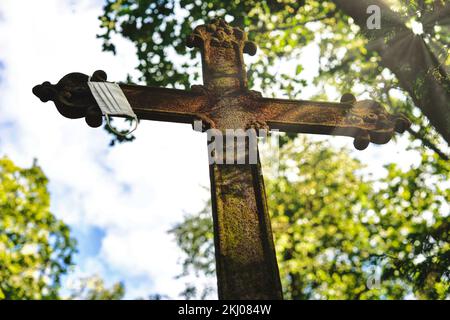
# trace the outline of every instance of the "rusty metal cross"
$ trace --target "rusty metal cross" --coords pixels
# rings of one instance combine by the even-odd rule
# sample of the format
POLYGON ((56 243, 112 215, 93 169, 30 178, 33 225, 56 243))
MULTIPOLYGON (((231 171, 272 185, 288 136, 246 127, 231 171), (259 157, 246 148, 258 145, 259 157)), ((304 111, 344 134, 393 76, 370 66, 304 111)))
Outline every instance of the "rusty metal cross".
MULTIPOLYGON (((409 125, 409 121, 401 115, 391 115, 378 103, 371 100, 357 101, 353 95, 345 94, 339 103, 263 98, 259 93, 248 89, 243 53, 254 55, 257 48, 253 42, 248 41, 246 33, 220 19, 216 19, 207 24, 198 26, 187 39, 187 46, 199 48, 201 52, 204 85, 192 87, 190 91, 124 84, 120 85, 133 110, 140 120, 156 120, 191 124, 200 119, 208 127, 223 131, 227 129, 267 128, 287 132, 350 136, 354 138, 354 144, 357 149, 365 149, 370 142, 381 144, 387 143, 396 131, 402 133, 409 125)), ((271 228, 259 158, 256 164, 210 164, 210 172, 218 293, 220 299, 283 299, 271 228)), ((69 73, 55 85, 46 82, 33 88, 33 93, 44 102, 52 100, 61 114, 69 118, 84 118, 91 127, 99 127, 102 123, 102 115, 87 85, 88 76, 80 73, 69 73)), ((102 71, 95 71, 91 81, 106 81, 106 74, 102 71)))

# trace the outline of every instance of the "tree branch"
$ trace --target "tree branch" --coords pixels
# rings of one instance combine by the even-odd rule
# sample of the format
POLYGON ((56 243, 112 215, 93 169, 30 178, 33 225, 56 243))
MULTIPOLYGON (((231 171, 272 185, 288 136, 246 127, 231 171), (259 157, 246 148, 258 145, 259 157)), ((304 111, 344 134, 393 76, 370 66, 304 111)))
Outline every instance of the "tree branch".
POLYGON ((257 31, 261 32, 265 32, 278 31, 278 30, 283 31, 289 30, 298 27, 303 26, 308 23, 323 21, 324 20, 333 17, 338 11, 337 9, 333 9, 333 10, 324 15, 324 16, 313 19, 311 19, 307 21, 302 21, 301 23, 297 23, 292 25, 286 25, 278 26, 273 29, 269 29, 265 26, 261 28, 260 27, 257 31))
MULTIPOLYGON (((450 144, 450 88, 448 76, 442 73, 441 65, 422 37, 413 33, 405 24, 403 17, 393 11, 381 0, 362 0, 358 1, 338 0, 333 0, 337 7, 352 18, 366 36, 372 40, 368 49, 376 51, 381 56, 381 64, 391 70, 396 76, 402 88, 407 91, 416 106, 420 108, 423 113, 448 144, 450 144), (366 11, 369 5, 378 5, 381 9, 381 29, 369 30, 366 23, 369 16, 366 11)), ((440 18, 445 13, 450 15, 450 7, 448 3, 439 14, 440 18)))
POLYGON ((407 133, 408 132, 415 138, 422 141, 423 145, 424 145, 435 152, 440 158, 446 161, 450 160, 449 156, 448 156, 441 151, 436 145, 421 134, 420 131, 414 131, 411 127, 407 129, 407 133))
MULTIPOLYGON (((413 137, 417 139, 422 141, 423 145, 434 151, 440 158, 446 161, 450 160, 449 156, 439 149, 439 147, 424 135, 421 131, 421 127, 419 124, 419 131, 414 131, 410 126, 407 130, 413 137)), ((384 91, 387 97, 388 101, 391 106, 393 106, 392 98, 389 92, 391 89, 396 87, 392 86, 387 86, 384 91)), ((397 112, 396 108, 393 109, 397 112)))

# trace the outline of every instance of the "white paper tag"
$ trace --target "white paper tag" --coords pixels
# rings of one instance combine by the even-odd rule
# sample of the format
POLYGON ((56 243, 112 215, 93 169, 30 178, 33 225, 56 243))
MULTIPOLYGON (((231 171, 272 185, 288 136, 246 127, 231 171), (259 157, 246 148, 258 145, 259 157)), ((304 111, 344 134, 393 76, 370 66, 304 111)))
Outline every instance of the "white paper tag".
POLYGON ((137 127, 138 119, 136 115, 132 109, 128 101, 119 85, 115 83, 105 82, 91 82, 89 78, 88 85, 92 94, 101 110, 103 115, 105 115, 108 125, 112 131, 119 135, 127 135, 134 131, 137 127), (112 128, 109 124, 109 116, 127 116, 131 117, 135 119, 135 125, 134 129, 130 131, 125 134, 118 132, 112 128))
POLYGON ((88 84, 94 97, 98 104, 103 114, 114 115, 124 115, 129 116, 135 118, 136 116, 124 94, 122 90, 119 85, 115 83, 103 82, 90 82, 89 80, 88 84))

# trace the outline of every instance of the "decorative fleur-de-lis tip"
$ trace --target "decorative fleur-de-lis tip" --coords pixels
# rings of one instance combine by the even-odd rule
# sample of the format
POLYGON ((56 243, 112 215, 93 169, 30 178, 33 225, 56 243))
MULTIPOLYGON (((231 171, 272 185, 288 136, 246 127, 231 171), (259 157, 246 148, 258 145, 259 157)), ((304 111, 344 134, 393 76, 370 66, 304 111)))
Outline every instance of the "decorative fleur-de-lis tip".
POLYGON ((346 93, 341 98, 341 103, 351 105, 347 115, 347 121, 356 125, 359 124, 365 124, 372 127, 373 129, 360 131, 356 136, 354 140, 354 145, 356 149, 363 150, 367 148, 370 142, 381 144, 387 143, 392 137, 395 132, 402 133, 410 127, 411 123, 404 115, 400 114, 395 115, 389 114, 381 104, 372 100, 365 100, 357 101, 354 95, 350 93, 346 93))
POLYGON ((47 102, 54 99, 56 94, 56 92, 54 86, 50 82, 46 81, 42 83, 42 84, 34 86, 32 90, 33 94, 39 98, 42 102, 47 102))
POLYGON ((253 42, 248 40, 247 35, 241 28, 230 26, 224 19, 219 18, 211 20, 211 22, 203 25, 197 26, 191 34, 186 38, 186 44, 189 48, 196 47, 200 49, 204 48, 205 43, 215 47, 233 48, 233 47, 237 46, 242 49, 243 53, 246 53, 252 55, 256 54, 257 48, 256 44, 253 42))
MULTIPOLYGON (((43 102, 53 101, 59 112, 64 116, 72 119, 85 117, 86 123, 92 127, 98 127, 102 125, 102 115, 98 106, 90 92, 87 82, 89 78, 87 75, 80 73, 69 73, 62 78, 57 84, 52 84, 47 81, 33 87, 32 92, 36 96, 43 102)), ((101 70, 97 70, 91 76, 90 81, 107 81, 107 74, 101 70)))

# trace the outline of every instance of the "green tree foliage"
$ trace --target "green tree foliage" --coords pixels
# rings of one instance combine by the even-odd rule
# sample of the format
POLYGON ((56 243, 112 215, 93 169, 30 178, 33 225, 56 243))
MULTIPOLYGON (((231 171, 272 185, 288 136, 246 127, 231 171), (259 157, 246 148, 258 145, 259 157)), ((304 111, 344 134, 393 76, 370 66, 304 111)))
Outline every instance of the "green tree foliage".
MULTIPOLYGON (((440 188, 448 180, 449 174, 434 175, 436 168, 448 172, 448 164, 433 155, 424 156, 421 164, 406 173, 393 164, 386 166, 387 173, 385 178, 375 181, 365 178, 361 174, 362 164, 348 156, 347 150, 331 148, 327 143, 307 141, 304 137, 286 142, 281 149, 280 177, 266 180, 268 201, 285 298, 299 299, 400 299, 412 294, 419 298, 446 298, 449 294, 449 283, 450 247, 449 243, 448 206, 445 201, 450 198, 450 188, 440 188)), ((214 253, 211 215, 208 207, 198 214, 189 215, 172 230, 180 247, 188 257, 183 261, 184 275, 191 273, 214 276, 214 253)), ((211 288, 200 288, 190 284, 184 293, 187 298, 204 295, 211 288)))
MULTIPOLYGON (((48 180, 40 167, 36 163, 30 168, 24 169, 17 166, 9 159, 3 156, 0 160, 0 299, 61 299, 61 293, 62 277, 70 272, 74 263, 74 255, 76 251, 76 242, 70 233, 70 228, 62 221, 56 218, 49 210, 50 202, 50 196, 47 188, 48 180)), ((102 279, 96 275, 86 278, 78 279, 68 298, 73 299, 100 300, 113 300, 123 298, 125 292, 122 283, 116 283, 110 288, 106 288, 102 279)))
POLYGON ((313 80, 319 87, 331 88, 340 93, 351 91, 357 95, 367 91, 375 99, 390 107, 392 96, 400 95, 404 97, 392 111, 401 111, 409 115, 415 124, 410 131, 412 141, 418 139, 448 160, 448 151, 441 152, 443 140, 449 142, 450 119, 445 115, 450 114, 450 88, 448 74, 449 61, 448 49, 450 33, 448 18, 450 5, 441 0, 409 1, 400 0, 390 1, 391 6, 386 8, 382 1, 355 1, 337 0, 333 1, 249 0, 220 1, 214 0, 200 1, 172 0, 108 0, 104 8, 104 13, 100 18, 104 33, 98 36, 104 40, 104 50, 116 52, 112 36, 117 33, 135 44, 139 64, 137 68, 141 74, 140 80, 150 85, 188 88, 190 83, 198 81, 201 69, 195 51, 186 49, 184 41, 194 26, 214 17, 224 17, 233 24, 244 28, 249 34, 250 39, 256 41, 262 53, 249 67, 250 85, 257 84, 266 95, 278 95, 282 93, 291 98, 301 97, 302 88, 311 82, 302 75, 302 48, 312 43, 320 47, 320 72, 313 80), (367 30, 364 25, 369 15, 366 11, 368 4, 377 4, 383 8, 381 30, 367 30), (281 61, 288 62, 294 72, 280 74, 273 65, 281 61), (399 40, 386 46, 397 49, 389 54, 383 50, 383 45, 397 36, 399 40), (421 26, 423 33, 414 34, 411 26, 421 26), (421 74, 414 74, 409 71, 420 70, 421 74), (175 63, 177 56, 182 63, 175 63), (393 61, 392 57, 399 57, 398 61, 393 61))
MULTIPOLYGON (((197 214, 186 214, 183 221, 177 225, 169 232, 174 234, 178 246, 185 254, 182 264, 183 270, 179 277, 180 279, 191 274, 197 276, 204 275, 208 277, 215 277, 214 244, 213 223, 210 209, 212 204, 208 201, 204 209, 197 214)), ((187 283, 185 289, 181 294, 187 299, 196 298, 205 299, 214 288, 209 286, 201 287, 194 283, 187 283)))
MULTIPOLYGON (((420 163, 404 173, 396 164, 387 165, 388 175, 380 181, 383 186, 371 195, 371 204, 374 216, 379 222, 377 223, 384 231, 373 239, 377 246, 384 236, 384 242, 389 242, 390 251, 379 255, 377 262, 383 264, 386 278, 393 279, 400 277, 412 286, 414 293, 418 298, 439 299, 448 298, 450 290, 450 227, 449 222, 450 210, 449 206, 450 192, 450 163, 441 159, 435 154, 424 153, 420 163)), ((368 224, 367 228, 375 228, 368 224)))
POLYGON ((18 168, 9 158, 0 158, 0 299, 54 299, 58 297, 58 291, 61 285, 61 277, 68 272, 69 267, 73 264, 73 255, 75 251, 75 241, 70 235, 70 229, 65 223, 55 217, 49 210, 49 194, 47 188, 48 181, 41 168, 35 165, 27 169, 18 168))
POLYGON ((72 289, 70 294, 69 299, 84 300, 119 300, 123 298, 125 294, 125 289, 123 284, 119 282, 115 283, 109 288, 106 287, 103 279, 97 275, 79 279, 76 284, 72 289))

